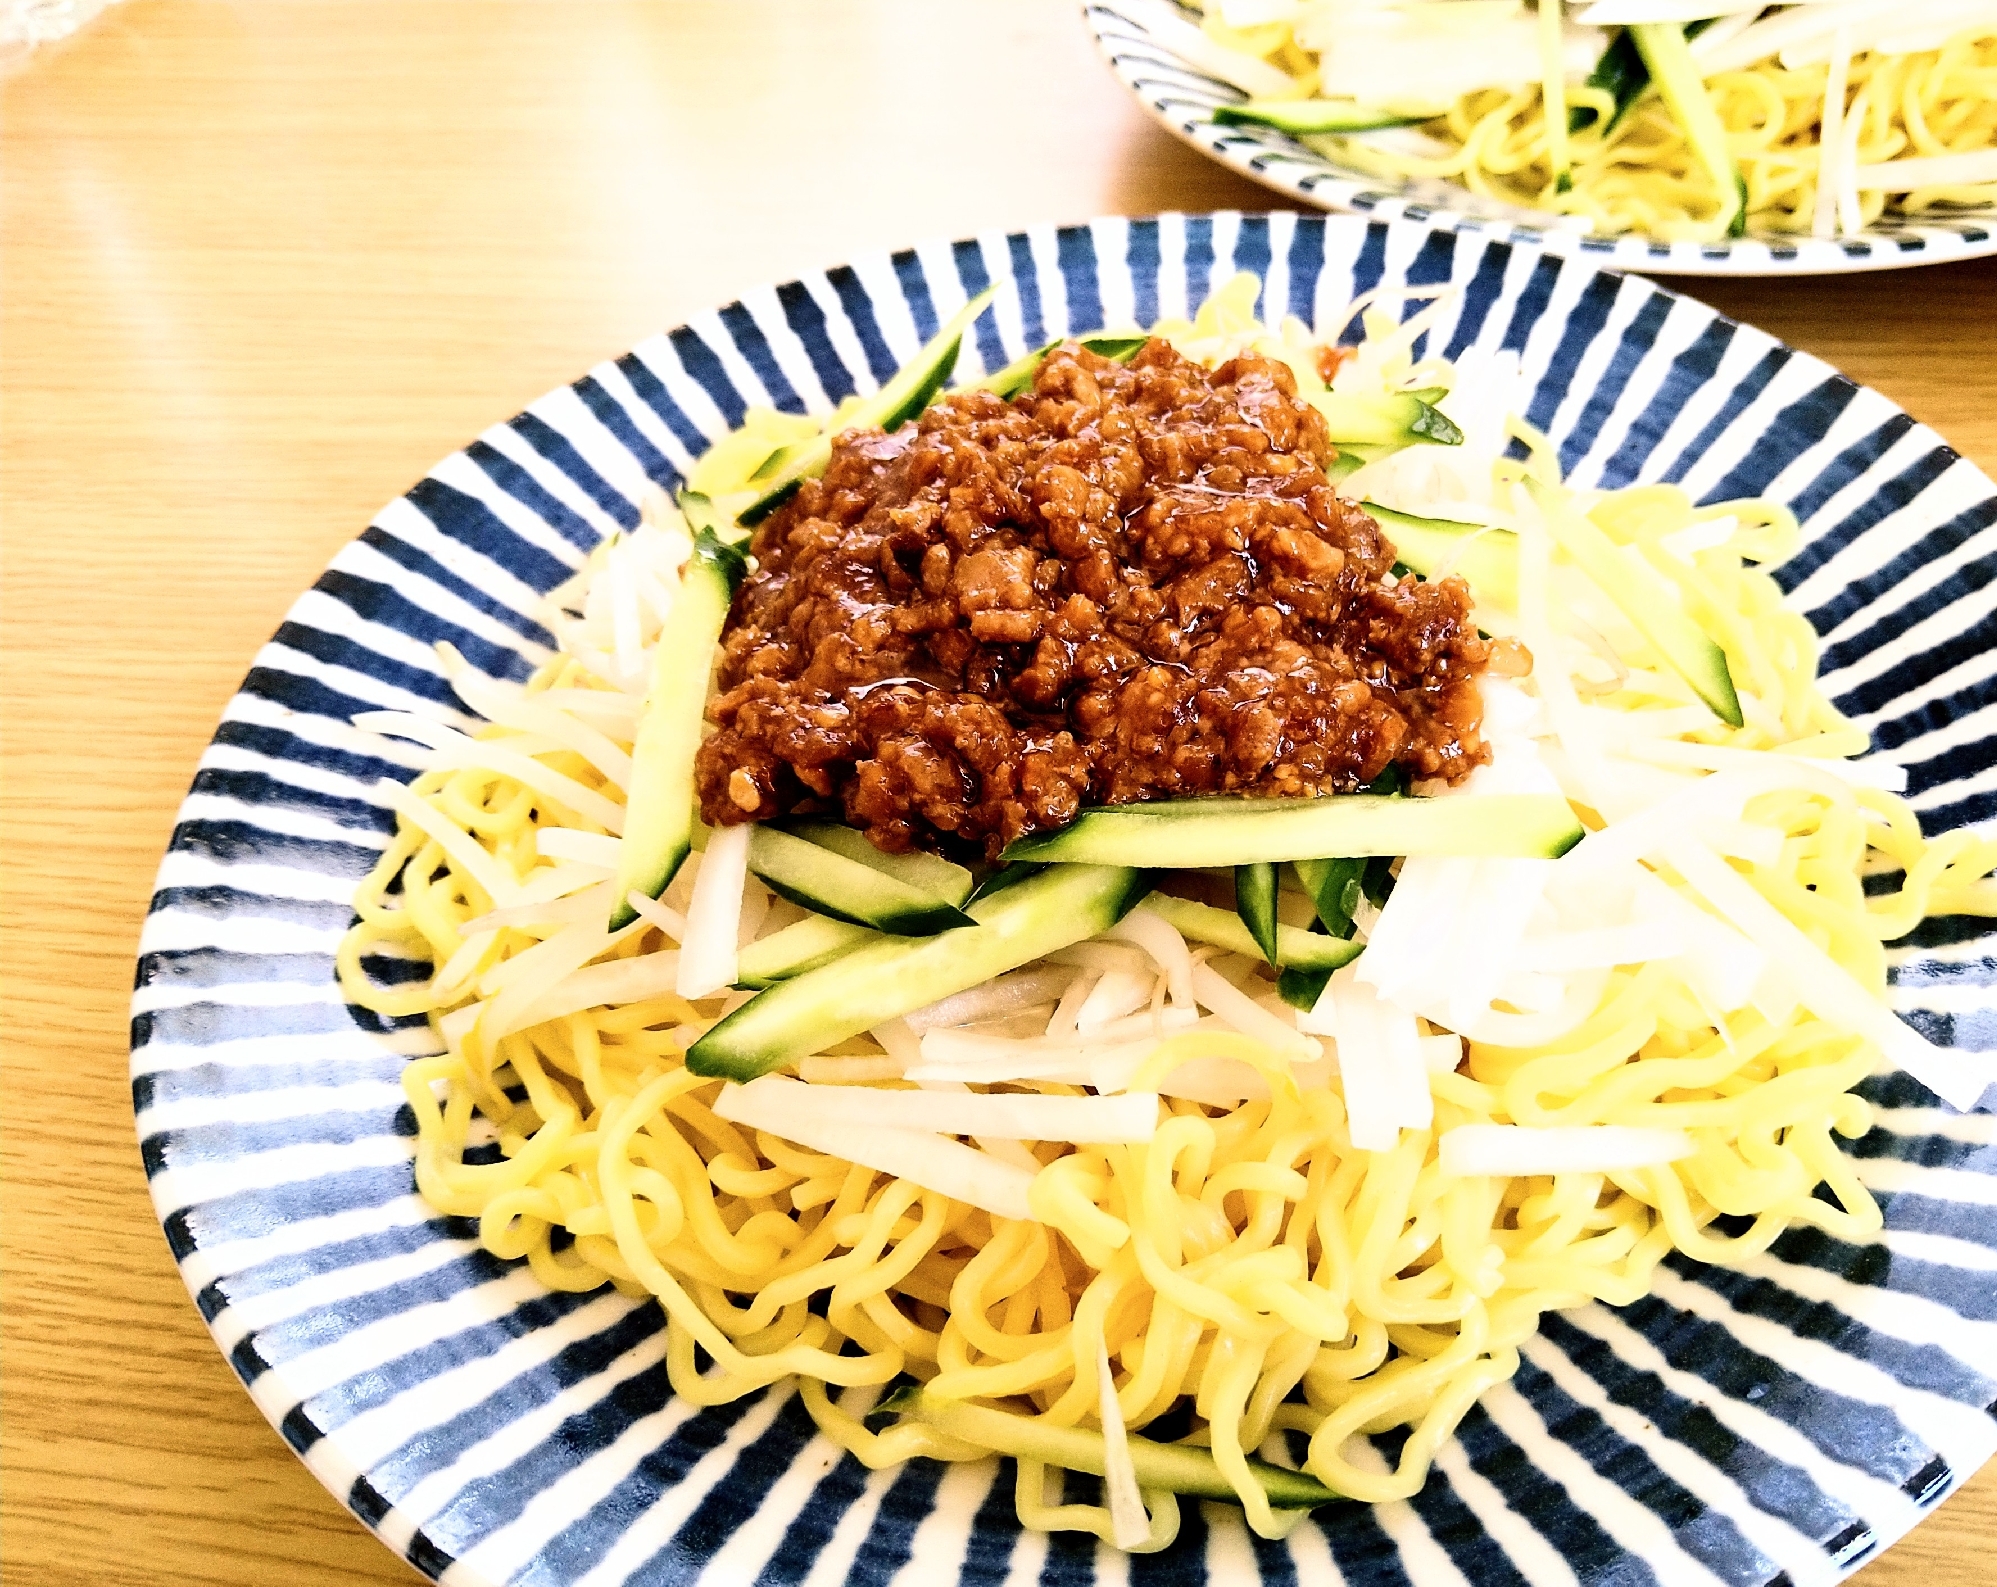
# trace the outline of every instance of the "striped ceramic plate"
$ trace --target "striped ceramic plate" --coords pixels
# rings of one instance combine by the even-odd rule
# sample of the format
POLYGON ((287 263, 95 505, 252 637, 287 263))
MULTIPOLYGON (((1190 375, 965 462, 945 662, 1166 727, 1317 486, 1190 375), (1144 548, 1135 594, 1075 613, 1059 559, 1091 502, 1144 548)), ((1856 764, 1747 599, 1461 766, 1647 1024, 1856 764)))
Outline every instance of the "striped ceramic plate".
POLYGON ((1213 111, 1247 96, 1189 62, 1174 41, 1200 14, 1187 0, 1085 0, 1084 15, 1112 69, 1152 115, 1182 140, 1270 188, 1326 209, 1421 221, 1432 226, 1524 242, 1620 269, 1695 275, 1813 275, 1890 269, 1997 253, 1997 206, 1931 212, 1916 219, 1883 221, 1850 238, 1827 239, 1751 229, 1746 237, 1702 243, 1590 235, 1543 212, 1479 196, 1452 182, 1412 179, 1397 182, 1341 164, 1296 138, 1269 128, 1220 126, 1213 111))
MULTIPOLYGON (((1702 499, 1765 492, 1795 505, 1812 538, 1780 578, 1824 638, 1830 692, 1911 768, 1915 803, 1936 828, 1996 815, 1997 506, 1990 481, 1884 399, 1767 337, 1647 284, 1494 238, 1354 218, 1219 216, 1104 221, 877 255, 700 316, 548 396, 444 462, 344 550, 259 656, 206 753, 162 867, 139 962, 133 1024, 134 1108, 158 1212, 197 1304, 254 1398, 317 1475, 408 1561, 449 1584, 1095 1582, 1757 1584, 1830 1582, 1904 1531, 1997 1448, 1997 1118, 1948 1114, 1901 1077, 1870 1083, 1879 1126, 1849 1148, 1886 1210, 1887 1233, 1861 1249, 1800 1229, 1746 1273, 1667 1262, 1649 1300, 1556 1315, 1528 1348, 1520 1375, 1473 1411, 1415 1502, 1328 1510, 1282 1545, 1253 1539, 1228 1507, 1192 1508, 1175 1549, 1147 1559, 1017 1532, 1004 1463, 869 1472, 825 1443, 787 1390, 699 1412, 669 1394, 660 1313, 612 1294, 551 1294, 417 1198, 398 1069, 431 1033, 344 1006, 330 972, 352 889, 392 830, 374 782, 409 771, 349 717, 383 706, 460 719, 430 646, 446 638, 489 673, 520 679, 550 651, 533 606, 603 535, 633 523, 643 482, 669 483, 752 402, 815 409, 882 380, 966 296, 1005 276, 1019 288, 979 330, 972 356, 993 368, 1053 334, 1179 315, 1240 268, 1265 278, 1267 309, 1322 316, 1375 284, 1454 281, 1461 290, 1430 346, 1516 348, 1535 387, 1530 410, 1584 484, 1676 479, 1702 499)), ((1974 1049, 1997 1045, 1997 936, 1941 920, 1896 956, 1898 1006, 1930 1035, 1974 1049)))

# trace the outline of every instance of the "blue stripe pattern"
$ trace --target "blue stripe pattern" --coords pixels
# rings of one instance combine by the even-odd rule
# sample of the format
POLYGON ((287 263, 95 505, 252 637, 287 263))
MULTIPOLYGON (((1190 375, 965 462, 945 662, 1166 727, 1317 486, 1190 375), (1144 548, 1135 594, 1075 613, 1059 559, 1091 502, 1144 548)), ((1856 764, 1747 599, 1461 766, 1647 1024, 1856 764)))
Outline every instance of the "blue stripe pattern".
MULTIPOLYGON (((619 1550, 627 1583, 690 1584, 726 1553, 761 1587, 825 1577, 881 1585, 902 1573, 995 1587, 1022 1567, 1009 1460, 959 1482, 929 1461, 875 1474, 824 1443, 789 1390, 694 1412, 671 1397, 659 1309, 615 1296, 551 1294, 416 1198, 401 1065, 434 1042, 424 1022, 369 1017, 339 1000, 331 957, 352 914, 343 900, 394 826, 373 785, 406 774, 396 749, 353 732, 348 719, 398 697, 460 711, 440 672, 405 659, 446 638, 493 676, 524 678, 554 641, 524 594, 552 589, 611 526, 631 524, 646 482, 671 482, 748 405, 800 406, 875 388, 968 296, 1009 275, 1017 298, 980 321, 965 358, 991 368, 1054 336, 1097 328, 1116 303, 1146 322, 1249 268, 1277 295, 1263 310, 1311 317, 1375 286, 1450 285, 1429 347, 1521 354, 1531 416, 1589 487, 1676 480, 1705 502, 1772 489, 1802 516, 1806 545, 1777 576, 1824 641, 1825 687, 1906 766, 1927 823, 1997 817, 1997 731, 1964 718, 1997 705, 1997 489, 1921 427, 1811 359, 1658 288, 1547 251, 1512 228, 1278 215, 1163 217, 999 236, 859 261, 652 339, 471 445, 381 515, 287 619, 219 728, 161 872, 134 983, 132 1088, 141 1148, 168 1240, 208 1321, 281 1430, 419 1570, 472 1586, 571 1584, 619 1550)), ((1668 1582, 1695 1570, 1747 1587, 1836 1577, 1891 1540, 1997 1446, 1997 1233, 1997 1120, 1943 1116, 1904 1075, 1866 1085, 1879 1124, 1845 1148, 1885 1208, 1886 1232, 1869 1244, 1797 1227, 1739 1273, 1668 1259, 1658 1296, 1547 1318, 1516 1380, 1466 1417, 1447 1465, 1405 1506, 1328 1508, 1288 1543, 1254 1539, 1232 1507, 1188 1502, 1174 1547, 1127 1562, 1133 1584, 1229 1582, 1243 1559, 1264 1583, 1317 1581, 1327 1554, 1354 1587, 1461 1579, 1520 1587, 1548 1580, 1548 1559, 1587 1587, 1668 1582)), ((1936 1040, 1997 1048, 1997 937, 1976 920, 1930 921, 1890 954, 1898 1006, 1936 1040)), ((1030 1557, 1046 1587, 1090 1587, 1107 1557, 1091 1538, 1059 1533, 1030 1557)), ((1161 93, 1196 94, 1162 55, 1147 66, 1161 93)), ((373 973, 407 980, 421 966, 380 953, 373 973)), ((1407 1435, 1373 1440, 1391 1462, 1407 1435)))

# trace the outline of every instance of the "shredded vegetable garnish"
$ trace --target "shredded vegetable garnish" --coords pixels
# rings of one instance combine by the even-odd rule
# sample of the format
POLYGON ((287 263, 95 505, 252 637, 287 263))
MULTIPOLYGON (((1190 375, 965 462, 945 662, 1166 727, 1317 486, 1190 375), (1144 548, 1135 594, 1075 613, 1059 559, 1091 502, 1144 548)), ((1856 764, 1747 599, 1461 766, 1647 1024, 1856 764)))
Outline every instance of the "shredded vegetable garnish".
POLYGON ((1596 231, 1689 240, 1719 239, 1742 220, 1734 189, 1744 193, 1746 222, 1759 230, 1846 236, 1883 218, 1997 203, 1997 9, 1986 0, 1910 0, 1890 7, 1850 0, 1766 6, 1735 0, 1603 0, 1562 10, 1555 0, 1530 8, 1519 0, 1284 0, 1246 10, 1234 0, 1198 0, 1206 13, 1201 55, 1186 59, 1251 95, 1226 117, 1287 125, 1334 160, 1383 176, 1450 179, 1485 197, 1569 215, 1596 231), (1305 131, 1299 103, 1349 110, 1337 131, 1305 131), (1688 58, 1676 81, 1661 81, 1644 34, 1688 58))
MULTIPOLYGON (((790 1378, 824 1434, 869 1465, 1014 1455, 1020 1521, 1150 1551, 1172 1542, 1182 1496, 1231 1496, 1260 1535, 1280 1537, 1317 1503, 1409 1497, 1478 1395, 1508 1378, 1547 1310, 1641 1298, 1666 1253, 1739 1265, 1798 1222, 1862 1242, 1881 1217, 1836 1144, 1870 1127, 1857 1082, 1894 1064, 1964 1108, 1997 1076, 1987 1058, 1934 1048, 1886 1008, 1884 945, 1935 913, 1997 914, 1997 843, 1963 831, 1928 840, 1886 767, 1814 686, 1815 636, 1763 570, 1796 546, 1794 518, 1765 500, 1698 506, 1671 485, 1587 493, 1562 484, 1546 441, 1511 419, 1515 370, 1502 360, 1415 361, 1408 329, 1373 302, 1356 356, 1325 360, 1307 327, 1255 323, 1252 278, 1157 334, 1211 367, 1252 349, 1286 364, 1322 411, 1411 414, 1429 435, 1369 448, 1338 488, 1404 529, 1402 580, 1468 570, 1478 626, 1497 637, 1481 686, 1487 760, 1466 781, 1365 796, 1475 805, 1489 792, 1563 800, 1585 835, 1562 854, 1299 855, 1279 869, 1274 932, 1251 932, 1226 873, 1096 867, 1120 903, 1022 963, 989 946, 1064 867, 984 872, 943 901, 973 922, 927 940, 820 915, 759 879, 749 825, 699 833, 660 891, 618 893, 621 816, 649 677, 695 537, 663 497, 550 602, 563 650, 523 688, 440 662, 485 727, 472 736, 388 712, 362 724, 423 747, 428 769, 384 791, 400 817, 337 958, 346 995, 383 1015, 428 1015, 443 1050, 406 1066, 421 1194, 556 1290, 615 1289, 664 1308, 674 1391, 708 1405, 790 1378), (863 1030, 743 1083, 699 1073, 687 1055, 774 988, 823 986, 898 940, 974 943, 999 972, 898 997, 863 1030), (1626 610, 1634 587, 1685 621, 1639 625, 1626 610), (1064 1472, 1101 1477, 1101 1500, 1067 1493, 1064 1472), (1408 1429, 1391 1465, 1366 1439, 1408 1429)), ((706 458, 691 484, 721 498, 802 431, 798 420, 756 414, 706 458)), ((897 873, 911 888, 965 874, 926 857, 897 873)))

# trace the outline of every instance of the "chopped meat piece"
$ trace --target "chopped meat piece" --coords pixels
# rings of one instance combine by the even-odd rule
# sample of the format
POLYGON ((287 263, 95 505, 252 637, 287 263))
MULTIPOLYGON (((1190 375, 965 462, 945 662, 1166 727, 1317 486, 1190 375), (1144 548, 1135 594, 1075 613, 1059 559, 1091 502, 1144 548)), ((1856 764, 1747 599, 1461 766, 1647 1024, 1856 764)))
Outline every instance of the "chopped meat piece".
POLYGON ((890 852, 919 846, 991 858, 1023 832, 1065 824, 1085 805, 1225 792, 1303 796, 1353 790, 1398 762, 1418 777, 1459 780, 1485 758, 1476 676, 1491 648, 1474 630, 1462 581, 1392 580, 1393 548, 1372 518, 1335 495, 1324 470, 1334 455, 1318 412, 1299 400, 1287 366, 1248 354, 1209 372, 1155 339, 1125 368, 1072 345, 1046 359, 1031 391, 1010 402, 980 391, 948 395, 894 437, 858 430, 836 438, 829 466, 757 531, 757 571, 743 584, 726 633, 714 723, 697 762, 698 797, 710 824, 769 819, 799 809, 840 812, 890 852))

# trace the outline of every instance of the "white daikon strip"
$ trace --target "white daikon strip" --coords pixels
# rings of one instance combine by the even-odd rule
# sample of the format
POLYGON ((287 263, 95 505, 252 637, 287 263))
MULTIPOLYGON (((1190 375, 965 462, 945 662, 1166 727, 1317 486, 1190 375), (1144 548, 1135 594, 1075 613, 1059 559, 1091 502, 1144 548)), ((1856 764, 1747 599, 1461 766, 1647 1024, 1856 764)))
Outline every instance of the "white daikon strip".
POLYGON ((682 946, 678 991, 691 1000, 708 997, 732 984, 736 978, 739 922, 747 879, 747 857, 753 823, 718 827, 709 837, 687 911, 687 927, 682 946))
POLYGON ((1104 1441, 1104 1488, 1112 1523, 1112 1540, 1119 1549, 1132 1550, 1149 1541, 1151 1528, 1130 1450, 1127 1428, 1114 1385, 1106 1341, 1098 1330, 1099 1415, 1104 1441))
POLYGON ((1164 1009, 1156 1022, 1135 1017, 1089 1040, 1009 1037, 962 1029, 933 1029, 922 1036, 922 1064, 908 1068, 911 1080, 954 1079, 990 1084, 1014 1080, 1043 1079, 1092 1084, 1105 1077, 1098 1089, 1122 1089, 1123 1081, 1166 1037, 1196 1028, 1227 1029, 1222 1021, 1201 1021, 1192 1010, 1164 1009))
POLYGON ((1150 957, 1139 948, 1126 944, 1094 939, 1072 944, 1047 955, 1047 962, 1071 965, 1105 973, 1115 970, 1144 971, 1150 957))
MULTIPOLYGON (((530 695, 518 686, 499 682, 477 671, 454 647, 443 641, 436 646, 452 686, 466 705, 491 722, 555 740, 584 757, 620 789, 629 789, 631 757, 596 727, 565 708, 566 700, 555 700, 555 690, 530 695)), ((599 691, 559 690, 564 697, 593 693, 613 701, 621 697, 599 691)))
POLYGON ((1928 187, 1981 185, 1997 183, 1997 148, 1948 155, 1908 158, 1854 167, 1853 183, 1859 190, 1901 192, 1928 187))
POLYGON ((1419 1036, 1418 1040, 1426 1072, 1430 1074, 1445 1074, 1455 1071, 1462 1061, 1464 1054, 1464 1044, 1461 1036, 1451 1033, 1419 1036))
POLYGON ((472 836, 404 784, 385 777, 377 783, 377 793, 406 820, 436 841, 455 865, 483 889, 496 907, 503 908, 523 902, 521 887, 505 863, 491 854, 472 836))
POLYGON ((604 577, 611 583, 611 610, 614 651, 620 671, 627 677, 642 676, 647 669, 641 634, 641 616, 635 583, 630 573, 629 541, 620 537, 609 546, 604 577))
POLYGON ((613 934, 606 929, 603 917, 577 924, 494 967, 481 981, 480 990, 490 998, 479 1026, 481 1036, 489 1043, 525 1027, 537 1006, 565 979, 619 943, 643 924, 635 921, 613 934))
POLYGON ((1096 977, 1092 972, 1084 971, 1075 975, 1058 1001, 1045 1029, 1046 1039, 1054 1040, 1071 1038, 1077 1034, 1076 1017, 1093 987, 1096 977))
POLYGON ((904 1078, 904 1070, 901 1063, 890 1055, 814 1055, 798 1060, 799 1079, 812 1084, 863 1084, 904 1078))
POLYGON ((537 895, 519 904, 491 911, 467 921, 459 930, 463 937, 481 936, 502 928, 578 922, 609 913, 615 889, 593 868, 538 869, 529 876, 530 889, 537 895), (553 880, 559 877, 574 884, 557 891, 553 880), (546 885, 534 887, 544 877, 551 879, 546 885))
POLYGON ((1365 1150, 1392 1150, 1403 1127, 1424 1128, 1433 1120, 1433 1105, 1425 1057, 1414 1015, 1380 998, 1372 987, 1355 979, 1350 965, 1333 973, 1311 1014, 1328 1018, 1336 1033, 1338 1069, 1344 1089, 1350 1134, 1355 1147, 1365 1150))
POLYGON ((1108 1025, 1150 1004, 1158 978, 1148 966, 1141 970, 1117 969, 1105 973, 1090 992, 1076 1014, 1076 1030, 1084 1035, 1092 1035, 1108 1025))
POLYGON ((1685 945, 1682 956, 1687 978, 1696 994, 1714 1014, 1730 1013, 1750 1004, 1768 968, 1768 956, 1750 940, 1647 871, 1639 871, 1635 892, 1636 906, 1643 916, 1669 926, 1682 933, 1685 945))
POLYGON ((1157 1129, 1156 1095, 1146 1091, 1111 1097, 845 1087, 812 1087, 783 1076, 765 1075, 740 1088, 779 1133, 787 1133, 783 1120, 804 1119, 844 1125, 862 1131, 880 1126, 953 1135, 988 1135, 1010 1139, 1088 1143, 1148 1141, 1157 1129))
POLYGON ((1197 1001, 1239 1032, 1281 1053, 1316 1058, 1320 1050, 1317 1043, 1256 1003, 1252 998, 1223 978, 1209 963, 1201 962, 1192 968, 1193 993, 1197 1001))
MULTIPOLYGON (((680 951, 673 949, 583 967, 567 976, 526 1007, 509 1012, 508 1019, 512 1029, 526 1029, 552 1019, 599 1006, 637 1003, 676 992, 680 951)), ((489 1040, 511 1032, 489 1024, 486 1033, 489 1040)))
POLYGON ((869 1033, 904 1071, 922 1062, 923 1050, 918 1034, 904 1019, 890 1019, 872 1028, 869 1033))
MULTIPOLYGON (((973 1143, 981 1150, 1001 1161, 1010 1163, 1035 1175, 1042 1165, 1022 1139, 984 1134, 972 1136, 973 1143)), ((930 1080, 917 1083, 925 1090, 965 1093, 969 1090, 965 1082, 954 1080, 930 1080)))
POLYGON ((1167 980, 1171 1001, 1177 1006, 1192 1007, 1195 1001, 1192 985, 1192 961, 1190 951, 1182 934, 1160 915, 1141 906, 1132 910, 1105 935, 1137 945, 1147 953, 1167 980))
POLYGON ((1606 743, 1621 746, 1631 743, 1676 740, 1686 734, 1710 727, 1714 721, 1711 710, 1703 705, 1627 711, 1585 705, 1577 707, 1574 719, 1585 731, 1606 743))
POLYGON ((1073 971, 1063 966, 1041 965, 1002 975, 991 981, 944 998, 904 1017, 907 1027, 917 1035, 932 1028, 961 1026, 1015 1014, 1059 998, 1075 979, 1073 971))
MULTIPOLYGON (((508 776, 612 833, 622 833, 625 807, 544 763, 505 740, 473 739, 444 724, 409 713, 380 711, 358 713, 353 719, 354 725, 369 731, 415 740, 433 749, 432 769, 482 769, 508 776)), ((534 740, 536 747, 543 743, 560 749, 550 741, 534 740)))
POLYGON ((462 1006, 436 1018, 438 1033, 443 1037, 448 1049, 454 1053, 461 1053, 464 1038, 475 1025, 484 1011, 484 1004, 475 1002, 462 1006))
MULTIPOLYGON (((1845 7, 1822 6, 1817 9, 1839 13, 1854 54, 1868 50, 1901 53, 1938 49, 1963 28, 1988 23, 1991 14, 1987 0, 1880 0, 1876 4, 1845 7)), ((1836 29, 1819 29, 1784 46, 1777 55, 1784 70, 1803 70, 1833 59, 1836 29)))
POLYGON ((1284 99, 1296 96, 1297 84, 1285 73, 1258 58, 1225 47, 1184 18, 1176 7, 1153 0, 1127 0, 1131 14, 1158 42, 1193 68, 1237 87, 1251 97, 1284 99))
POLYGON ((622 692, 574 687, 560 687, 543 691, 534 698, 575 717, 592 720, 602 725, 607 731, 619 733, 628 741, 635 738, 641 702, 622 692))
POLYGON ((618 862, 619 840, 609 835, 562 827, 543 827, 536 830, 535 837, 538 854, 547 859, 573 861, 614 875, 618 862))
POLYGON ((782 1093, 756 1092, 757 1087, 772 1079, 818 1097, 838 1094, 846 1088, 817 1088, 771 1075, 748 1085, 725 1084, 713 1110, 723 1119, 780 1136, 810 1150, 909 1181, 1010 1220, 1031 1221, 1028 1193, 1033 1175, 943 1135, 879 1125, 861 1129, 789 1106, 782 1093))
POLYGON ((685 915, 633 888, 627 895, 627 901, 636 913, 676 942, 683 942, 687 931, 685 915))
POLYGON ((1595 27, 1624 26, 1643 23, 1683 23, 1739 13, 1752 14, 1764 8, 1768 0, 1597 0, 1575 14, 1575 22, 1595 27))
MULTIPOLYGON (((1543 1046, 1568 1034, 1595 1012, 1609 981, 1609 970, 1569 972, 1562 980, 1561 997, 1553 1005, 1530 1012, 1509 1012, 1488 1007, 1462 1033, 1480 1044, 1520 1049, 1543 1046)), ((1524 1009, 1528 1000, 1511 996, 1512 986, 1501 988, 1502 999, 1524 1009)))
POLYGON ((1517 1177, 1577 1173, 1599 1173, 1664 1165, 1693 1154, 1695 1146, 1683 1130, 1600 1125, 1596 1126, 1538 1127, 1481 1124, 1460 1126, 1443 1132, 1439 1140, 1439 1166, 1447 1175, 1517 1177))
POLYGON ((1741 859, 1762 867, 1772 867, 1780 861, 1784 835, 1774 828, 1741 820, 1710 817, 1693 824, 1689 830, 1703 843, 1725 857, 1741 859))
POLYGON ((1836 200, 1840 165, 1846 143, 1843 136, 1846 94, 1852 50, 1852 37, 1849 25, 1841 22, 1833 30, 1830 60, 1820 118, 1817 178, 1811 233, 1820 239, 1832 236, 1837 229, 1836 200))
POLYGON ((770 911, 773 895, 757 878, 750 876, 745 881, 742 905, 738 916, 736 938, 738 951, 756 940, 761 932, 761 928, 770 911))
POLYGON ((1606 968, 1676 957, 1687 951, 1687 938, 1683 928, 1669 921, 1643 920, 1634 923, 1527 937, 1516 960, 1516 969, 1523 974, 1557 974, 1568 971, 1606 968))
POLYGON ((1641 759, 1714 771, 1733 771, 1752 775, 1763 783, 1756 791, 1769 791, 1782 786, 1798 787, 1842 799, 1848 787, 1863 787, 1904 794, 1908 779, 1906 768, 1876 755, 1853 759, 1786 754, 1779 751, 1743 749, 1672 738, 1633 740, 1622 752, 1641 759))
POLYGON ((1737 873, 1707 849, 1682 834, 1665 840, 1661 853, 1685 880, 1768 955, 1799 1002, 1818 1016, 1874 1043, 1890 1060, 1960 1112, 1970 1111, 1997 1076, 1997 1062, 1990 1054, 1951 1052, 1936 1047, 1892 1012, 1737 873))
POLYGON ((1622 868, 1648 854, 1663 838, 1707 818, 1737 818, 1748 799, 1758 794, 1798 786, 1795 776, 1779 765, 1777 757, 1750 752, 1747 764, 1690 782, 1682 794, 1667 803, 1654 804, 1590 833, 1556 862, 1555 886, 1566 887, 1591 870, 1622 868))

